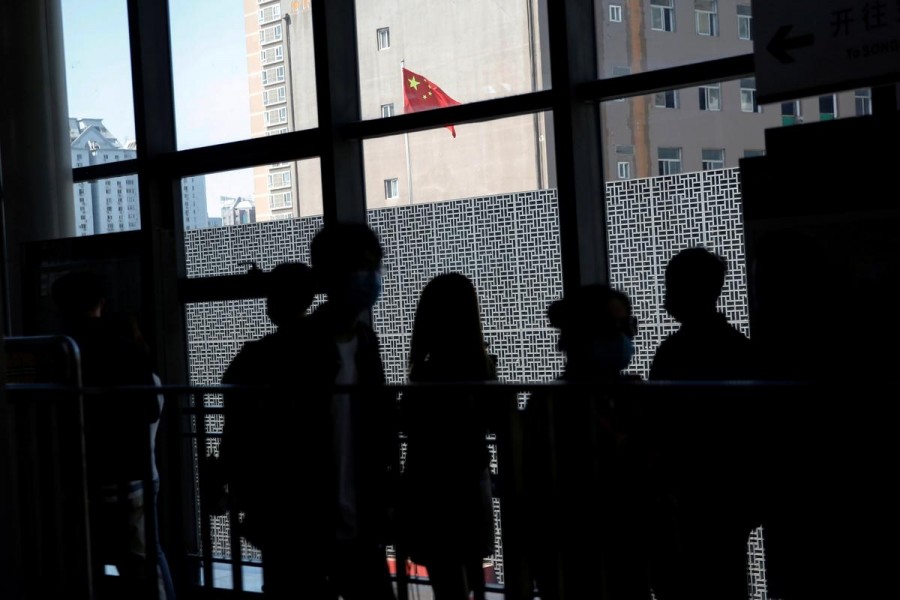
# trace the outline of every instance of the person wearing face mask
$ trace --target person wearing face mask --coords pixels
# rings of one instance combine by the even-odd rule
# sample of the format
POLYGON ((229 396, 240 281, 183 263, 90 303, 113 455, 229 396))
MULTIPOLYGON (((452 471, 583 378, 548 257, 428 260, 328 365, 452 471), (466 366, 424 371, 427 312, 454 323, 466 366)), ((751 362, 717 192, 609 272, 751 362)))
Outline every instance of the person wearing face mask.
POLYGON ((620 384, 640 380, 638 376, 623 374, 633 356, 636 325, 628 295, 604 285, 598 284, 580 287, 549 306, 547 314, 551 326, 559 330, 558 348, 565 356, 565 366, 559 380, 571 385, 531 397, 525 412, 525 485, 530 538, 528 545, 529 567, 541 599, 553 599, 565 596, 591 597, 606 594, 613 598, 650 598, 644 525, 648 502, 643 445, 632 430, 633 412, 629 403, 617 397, 620 384), (577 513, 576 521, 567 517, 577 513))
POLYGON ((295 422, 283 424, 296 447, 297 464, 302 473, 298 492, 304 496, 302 515, 284 515, 284 538, 296 551, 280 555, 292 562, 270 570, 278 579, 266 578, 264 593, 278 597, 295 597, 300 585, 305 599, 334 598, 339 595, 346 600, 394 600, 385 552, 390 514, 390 492, 395 486, 399 456, 396 399, 382 388, 385 378, 377 336, 368 323, 369 313, 380 296, 382 249, 376 234, 366 224, 338 224, 326 226, 315 235, 310 248, 311 266, 320 291, 326 294, 327 300, 303 321, 297 336, 298 347, 289 369, 298 416, 295 422))

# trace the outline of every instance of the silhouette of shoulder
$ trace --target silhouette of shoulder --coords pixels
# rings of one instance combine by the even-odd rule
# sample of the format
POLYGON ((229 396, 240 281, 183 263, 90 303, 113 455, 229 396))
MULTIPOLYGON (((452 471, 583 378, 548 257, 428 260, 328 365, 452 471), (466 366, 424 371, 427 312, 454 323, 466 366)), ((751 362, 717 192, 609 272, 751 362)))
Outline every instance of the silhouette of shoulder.
POLYGON ((728 322, 724 315, 717 313, 710 318, 699 322, 684 323, 679 330, 666 338, 657 349, 650 371, 650 379, 661 380, 727 380, 750 379, 754 377, 754 365, 751 341, 728 322))

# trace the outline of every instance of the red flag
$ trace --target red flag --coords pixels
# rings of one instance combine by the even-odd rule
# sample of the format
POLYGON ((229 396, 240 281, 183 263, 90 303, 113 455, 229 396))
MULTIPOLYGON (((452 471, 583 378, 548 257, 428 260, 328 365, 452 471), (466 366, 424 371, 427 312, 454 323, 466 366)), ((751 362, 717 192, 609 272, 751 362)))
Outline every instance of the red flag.
MULTIPOLYGON (((449 96, 438 86, 426 78, 403 67, 402 71, 404 83, 404 113, 415 112, 461 104, 449 96)), ((453 125, 446 125, 453 137, 457 136, 453 125)))

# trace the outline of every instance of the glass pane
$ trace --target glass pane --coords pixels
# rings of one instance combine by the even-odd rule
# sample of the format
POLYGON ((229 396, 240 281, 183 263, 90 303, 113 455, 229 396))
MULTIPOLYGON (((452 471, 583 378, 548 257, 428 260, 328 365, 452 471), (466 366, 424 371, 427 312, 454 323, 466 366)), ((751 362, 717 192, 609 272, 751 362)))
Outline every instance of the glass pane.
POLYGON ((622 0, 621 20, 609 19, 606 13, 598 13, 597 41, 599 77, 612 77, 689 64, 745 54, 753 53, 752 28, 752 0, 702 0, 688 1, 662 0, 622 0))
POLYGON ((132 159, 136 157, 136 151, 127 6, 125 0, 62 0, 66 78, 69 113, 69 133, 73 151, 72 163, 74 167, 132 159))
POLYGON ((357 33, 362 118, 380 118, 382 105, 392 102, 398 111, 409 112, 435 106, 434 102, 421 100, 417 83, 409 88, 409 80, 427 81, 441 92, 439 106, 456 103, 466 103, 545 89, 550 87, 549 57, 542 39, 547 38, 545 0, 504 0, 492 2, 465 2, 463 8, 452 2, 423 2, 415 0, 365 0, 356 3, 357 33), (401 66, 408 70, 404 76, 401 66))
MULTIPOLYGON (((79 182, 73 185, 76 236, 84 236, 140 229, 140 207, 137 175, 133 174, 102 180, 79 182)), ((81 155, 83 151, 73 149, 73 164, 75 155, 81 155)))
POLYGON ((317 127, 317 119, 311 10, 309 1, 265 0, 245 0, 241 2, 217 2, 212 0, 171 1, 170 12, 178 148, 183 149, 317 127))

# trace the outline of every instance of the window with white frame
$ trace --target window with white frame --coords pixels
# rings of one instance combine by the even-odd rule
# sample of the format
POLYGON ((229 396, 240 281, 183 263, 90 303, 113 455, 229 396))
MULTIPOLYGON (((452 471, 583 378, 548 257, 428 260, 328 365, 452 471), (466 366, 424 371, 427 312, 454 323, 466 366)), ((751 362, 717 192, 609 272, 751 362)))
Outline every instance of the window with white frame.
POLYGON ((703 171, 710 170, 721 169, 725 168, 725 149, 701 149, 701 167, 703 171))
POLYGON ((384 180, 384 185, 385 199, 390 200, 395 200, 399 198, 399 184, 397 178, 393 178, 384 180))
POLYGON ((262 71, 262 81, 263 85, 269 85, 284 82, 285 80, 285 70, 284 66, 280 66, 271 68, 262 71))
POLYGON ((623 15, 622 6, 617 4, 610 4, 609 7, 609 21, 618 23, 623 21, 622 13, 623 15))
POLYGON ((258 14, 258 23, 261 25, 276 21, 281 17, 281 9, 280 4, 276 4, 259 9, 258 14))
POLYGON ((268 189, 276 189, 291 186, 291 171, 282 171, 280 172, 270 173, 268 176, 268 189))
POLYGON ((718 36, 718 27, 717 0, 694 0, 695 8, 696 30, 697 34, 705 36, 718 36))
POLYGON ((263 65, 283 60, 283 46, 279 44, 279 45, 270 47, 263 50, 261 50, 261 61, 263 65))
POLYGON ((274 104, 286 102, 286 90, 285 86, 278 86, 280 87, 264 90, 263 97, 264 105, 268 106, 274 104))
POLYGON ((752 10, 750 5, 745 5, 739 4, 737 7, 737 13, 738 35, 739 39, 744 40, 752 41, 752 10))
POLYGON ((658 175, 662 176, 678 174, 682 172, 682 149, 679 147, 659 147, 657 151, 658 161, 658 175))
POLYGON ((659 31, 675 32, 675 24, 674 0, 651 0, 651 29, 659 31))
POLYGON ((377 38, 377 48, 379 51, 384 50, 390 48, 390 31, 388 26, 383 28, 378 28, 376 32, 377 38))
POLYGON ((740 87, 741 109, 744 112, 762 112, 757 102, 756 95, 756 87, 755 78, 742 78, 740 81, 740 87))
POLYGON ((290 191, 286 191, 284 192, 274 193, 269 196, 269 203, 270 209, 290 208, 292 205, 292 196, 290 191))
POLYGON ((658 108, 678 108, 678 95, 677 90, 670 90, 656 93, 654 97, 654 105, 658 108))
POLYGON ((631 163, 628 161, 617 161, 617 175, 618 179, 631 179, 631 163))
POLYGON ((709 84, 699 87, 699 109, 705 111, 721 111, 721 85, 717 83, 715 84, 709 84))
POLYGON ((835 95, 819 96, 819 120, 833 120, 837 118, 837 99, 835 95))
POLYGON ((265 111, 264 116, 266 126, 287 123, 287 111, 286 107, 281 107, 276 109, 265 111))
POLYGON ((394 105, 395 104, 391 103, 381 105, 381 114, 382 118, 394 116, 395 112, 394 111, 394 105))
POLYGON ((872 115, 872 106, 871 89, 866 88, 857 90, 854 93, 855 107, 855 112, 857 116, 872 115))
POLYGON ((288 132, 288 128, 286 127, 278 127, 280 128, 276 128, 268 130, 265 133, 266 136, 276 135, 283 134, 288 132))
POLYGON ((259 35, 260 44, 264 45, 282 40, 282 26, 280 23, 271 27, 267 27, 260 30, 259 35))

